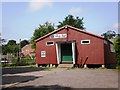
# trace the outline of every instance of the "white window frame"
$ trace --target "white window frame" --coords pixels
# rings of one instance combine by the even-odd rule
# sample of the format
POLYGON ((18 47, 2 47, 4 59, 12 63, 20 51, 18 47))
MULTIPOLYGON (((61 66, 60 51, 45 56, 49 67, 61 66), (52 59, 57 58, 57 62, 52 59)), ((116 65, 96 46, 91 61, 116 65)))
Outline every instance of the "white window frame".
POLYGON ((46 46, 50 46, 54 45, 54 41, 48 41, 46 42, 46 46), (47 44, 49 42, 53 42, 53 44, 47 44))
POLYGON ((90 40, 81 40, 81 44, 90 44, 90 40), (83 41, 89 41, 89 43, 83 43, 83 41))
POLYGON ((41 57, 46 57, 46 51, 41 51, 41 57), (44 52, 44 56, 43 54, 44 52))

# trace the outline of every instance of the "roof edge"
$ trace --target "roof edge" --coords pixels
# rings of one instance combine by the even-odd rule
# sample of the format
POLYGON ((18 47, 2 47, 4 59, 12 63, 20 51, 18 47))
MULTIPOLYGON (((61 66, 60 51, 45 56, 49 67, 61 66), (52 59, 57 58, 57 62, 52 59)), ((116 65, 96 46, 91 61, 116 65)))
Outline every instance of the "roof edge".
POLYGON ((39 38, 34 41, 37 42, 42 39, 54 33, 59 31, 64 28, 68 28, 68 27, 81 32, 94 36, 102 39, 106 39, 102 36, 101 36, 88 32, 81 29, 79 29, 75 27, 68 25, 66 25, 53 31, 39 38))
POLYGON ((95 34, 85 31, 84 32, 84 28, 83 30, 78 28, 67 25, 67 26, 71 28, 79 31, 90 35, 98 37, 102 39, 104 39, 104 37, 99 35, 95 34))
POLYGON ((59 31, 64 28, 67 28, 65 27, 69 25, 66 25, 53 31, 39 38, 34 41, 37 42, 42 39, 54 33, 59 31))

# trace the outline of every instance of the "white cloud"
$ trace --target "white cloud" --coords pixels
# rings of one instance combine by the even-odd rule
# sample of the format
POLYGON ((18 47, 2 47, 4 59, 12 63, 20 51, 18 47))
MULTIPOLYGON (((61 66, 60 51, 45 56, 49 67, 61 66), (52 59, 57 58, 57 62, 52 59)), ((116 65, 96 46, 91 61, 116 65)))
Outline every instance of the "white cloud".
POLYGON ((52 4, 52 0, 32 0, 29 2, 28 11, 32 12, 37 11, 43 8, 48 6, 52 6, 53 2, 52 4))
POLYGON ((77 8, 71 8, 69 11, 70 14, 77 14, 82 12, 83 10, 79 7, 77 8))

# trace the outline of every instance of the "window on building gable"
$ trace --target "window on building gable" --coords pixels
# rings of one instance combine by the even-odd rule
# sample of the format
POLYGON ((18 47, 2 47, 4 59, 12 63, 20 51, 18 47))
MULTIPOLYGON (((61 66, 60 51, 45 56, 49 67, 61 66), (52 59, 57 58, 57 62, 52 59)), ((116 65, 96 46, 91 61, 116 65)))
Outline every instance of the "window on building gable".
POLYGON ((46 44, 48 46, 54 45, 54 42, 52 41, 47 41, 46 44))
POLYGON ((81 40, 81 44, 90 44, 90 40, 81 40))

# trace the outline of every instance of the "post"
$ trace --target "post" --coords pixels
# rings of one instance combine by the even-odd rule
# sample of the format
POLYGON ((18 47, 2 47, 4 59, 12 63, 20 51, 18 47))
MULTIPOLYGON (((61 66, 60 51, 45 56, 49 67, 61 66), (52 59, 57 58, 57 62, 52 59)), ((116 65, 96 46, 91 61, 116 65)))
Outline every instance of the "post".
POLYGON ((37 67, 39 67, 37 63, 36 66, 37 67))
POLYGON ((84 68, 87 68, 87 65, 85 63, 84 68))
POLYGON ((102 68, 105 68, 105 65, 102 65, 102 68))

